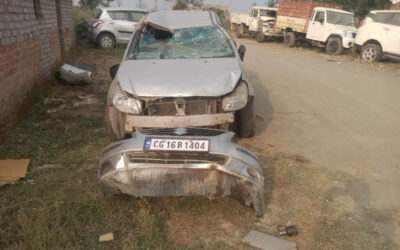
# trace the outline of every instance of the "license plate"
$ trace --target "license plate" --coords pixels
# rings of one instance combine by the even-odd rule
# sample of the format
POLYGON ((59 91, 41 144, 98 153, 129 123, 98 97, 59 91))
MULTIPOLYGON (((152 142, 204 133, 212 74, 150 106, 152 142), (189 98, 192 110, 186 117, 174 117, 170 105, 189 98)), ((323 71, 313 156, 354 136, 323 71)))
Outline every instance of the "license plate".
POLYGON ((151 151, 151 150, 156 151, 172 151, 193 152, 209 152, 209 140, 195 139, 174 139, 146 138, 145 141, 144 149, 151 151))

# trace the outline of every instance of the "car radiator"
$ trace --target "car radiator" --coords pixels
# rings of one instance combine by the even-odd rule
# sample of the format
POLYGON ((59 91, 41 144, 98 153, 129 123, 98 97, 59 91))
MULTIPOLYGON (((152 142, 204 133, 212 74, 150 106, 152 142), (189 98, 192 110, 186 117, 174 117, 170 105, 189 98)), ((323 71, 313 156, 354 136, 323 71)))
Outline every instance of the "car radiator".
POLYGON ((218 104, 219 102, 218 98, 211 98, 194 97, 190 98, 167 98, 150 101, 146 103, 147 114, 151 116, 164 116, 187 115, 213 114, 218 113, 218 104))

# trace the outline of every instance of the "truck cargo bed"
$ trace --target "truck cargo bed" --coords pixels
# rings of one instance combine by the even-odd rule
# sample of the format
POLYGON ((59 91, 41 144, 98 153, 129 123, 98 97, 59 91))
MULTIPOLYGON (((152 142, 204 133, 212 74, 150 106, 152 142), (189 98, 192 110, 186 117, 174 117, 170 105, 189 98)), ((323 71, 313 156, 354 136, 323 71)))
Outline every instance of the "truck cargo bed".
POLYGON ((278 14, 275 27, 276 30, 283 30, 290 29, 296 32, 306 33, 308 21, 310 18, 315 7, 324 7, 338 9, 343 9, 343 5, 333 4, 321 3, 317 1, 297 1, 281 0, 279 6, 278 10, 278 14))

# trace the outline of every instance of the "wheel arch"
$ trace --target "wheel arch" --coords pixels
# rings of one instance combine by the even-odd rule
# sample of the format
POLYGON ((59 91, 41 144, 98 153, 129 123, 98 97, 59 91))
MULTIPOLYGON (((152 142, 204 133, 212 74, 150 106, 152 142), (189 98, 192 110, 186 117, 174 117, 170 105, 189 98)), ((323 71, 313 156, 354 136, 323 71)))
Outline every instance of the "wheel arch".
POLYGON ((326 44, 329 40, 330 39, 334 37, 338 38, 342 40, 343 40, 343 38, 340 34, 334 33, 335 34, 330 34, 325 41, 326 44))
POLYGON ((365 42, 364 42, 362 46, 365 46, 369 44, 374 44, 380 46, 382 50, 382 44, 378 41, 374 39, 370 39, 368 40, 365 42))

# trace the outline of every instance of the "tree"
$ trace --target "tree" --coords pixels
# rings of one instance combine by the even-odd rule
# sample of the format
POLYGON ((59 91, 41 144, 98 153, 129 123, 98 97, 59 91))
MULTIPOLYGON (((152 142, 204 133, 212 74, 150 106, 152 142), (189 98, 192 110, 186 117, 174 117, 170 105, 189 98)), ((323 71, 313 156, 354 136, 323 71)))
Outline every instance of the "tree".
POLYGON ((79 4, 81 7, 82 8, 87 9, 91 9, 91 10, 95 9, 99 6, 109 7, 111 5, 109 5, 112 0, 79 0, 79 4))
POLYGON ((374 9, 385 9, 392 5, 390 0, 326 0, 323 2, 327 2, 340 4, 344 6, 344 9, 353 11, 357 17, 365 17, 369 12, 370 11, 374 9))
POLYGON ((268 7, 275 7, 279 2, 279 0, 268 0, 267 3, 268 7))
POLYGON ((175 5, 173 7, 174 10, 183 10, 188 8, 188 5, 192 5, 196 7, 200 7, 203 3, 204 0, 176 0, 175 5))

